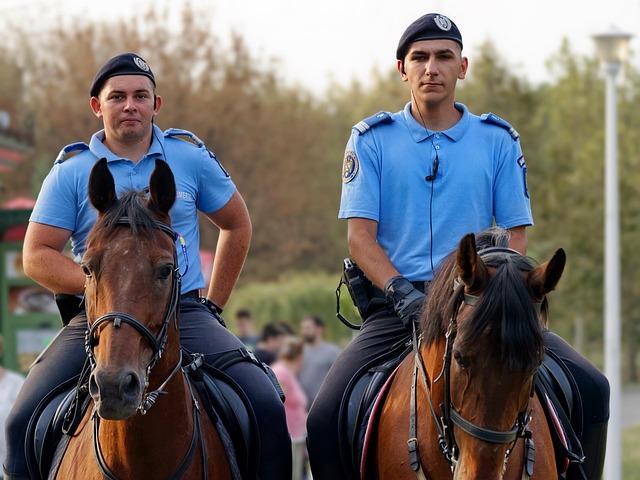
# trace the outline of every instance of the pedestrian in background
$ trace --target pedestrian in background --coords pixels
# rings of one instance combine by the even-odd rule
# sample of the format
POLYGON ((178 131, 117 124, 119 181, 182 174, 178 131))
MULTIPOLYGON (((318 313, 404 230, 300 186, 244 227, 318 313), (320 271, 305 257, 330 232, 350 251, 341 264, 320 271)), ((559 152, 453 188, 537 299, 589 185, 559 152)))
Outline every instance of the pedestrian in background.
POLYGON ((271 366, 286 396, 284 403, 286 420, 292 444, 292 480, 298 480, 303 478, 304 461, 306 457, 306 450, 305 446, 306 436, 307 398, 297 378, 303 362, 303 342, 295 337, 287 336, 283 341, 279 351, 277 361, 271 366))
POLYGON ((310 315, 303 318, 301 325, 301 335, 304 341, 304 349, 303 362, 299 377, 301 384, 311 405, 322 383, 333 363, 342 350, 336 345, 324 340, 326 324, 318 315, 310 315))

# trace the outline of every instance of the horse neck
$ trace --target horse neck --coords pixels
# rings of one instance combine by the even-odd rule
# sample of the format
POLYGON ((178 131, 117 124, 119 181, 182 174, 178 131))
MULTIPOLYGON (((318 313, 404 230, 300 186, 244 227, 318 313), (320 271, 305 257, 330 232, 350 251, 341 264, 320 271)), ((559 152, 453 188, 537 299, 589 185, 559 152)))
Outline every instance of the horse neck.
MULTIPOLYGON (((168 393, 159 396, 156 402, 145 415, 139 413, 125 420, 113 421, 100 421, 100 444, 107 464, 117 473, 120 467, 131 478, 162 478, 168 476, 177 466, 189 448, 194 427, 192 397, 184 373, 180 369, 163 389, 168 393)), ((159 387, 167 378, 180 358, 178 332, 171 331, 165 353, 152 370, 149 379, 148 393, 159 387)))

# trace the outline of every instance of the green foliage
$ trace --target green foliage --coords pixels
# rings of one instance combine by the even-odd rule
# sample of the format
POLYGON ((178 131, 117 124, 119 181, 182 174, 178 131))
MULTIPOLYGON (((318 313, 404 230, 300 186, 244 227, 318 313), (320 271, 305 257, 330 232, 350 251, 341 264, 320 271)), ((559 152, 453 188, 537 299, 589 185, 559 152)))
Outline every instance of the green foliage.
MULTIPOLYGON (((344 345, 350 339, 353 331, 349 329, 336 318, 336 300, 335 291, 341 274, 310 273, 292 274, 281 276, 277 281, 248 283, 237 288, 225 310, 224 317, 233 330, 234 324, 233 319, 238 309, 249 308, 258 327, 270 322, 286 322, 298 331, 300 322, 305 315, 319 315, 326 323, 326 338, 344 345)), ((342 287, 340 312, 354 323, 361 321, 345 287, 342 287)))
POLYGON ((637 446, 640 445, 640 426, 639 426, 623 431, 622 440, 622 459, 623 467, 622 475, 625 480, 640 480, 640 448, 637 446))

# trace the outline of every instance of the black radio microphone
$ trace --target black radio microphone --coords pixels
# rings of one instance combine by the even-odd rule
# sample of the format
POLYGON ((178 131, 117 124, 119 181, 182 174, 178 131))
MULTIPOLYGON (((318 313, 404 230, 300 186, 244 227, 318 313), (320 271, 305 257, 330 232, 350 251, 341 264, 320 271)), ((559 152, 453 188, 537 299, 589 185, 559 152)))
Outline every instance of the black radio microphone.
POLYGON ((430 181, 430 182, 434 181, 437 175, 438 171, 439 163, 439 159, 437 154, 436 152, 436 157, 433 163, 432 168, 432 172, 431 174, 426 176, 425 179, 426 181, 430 181))

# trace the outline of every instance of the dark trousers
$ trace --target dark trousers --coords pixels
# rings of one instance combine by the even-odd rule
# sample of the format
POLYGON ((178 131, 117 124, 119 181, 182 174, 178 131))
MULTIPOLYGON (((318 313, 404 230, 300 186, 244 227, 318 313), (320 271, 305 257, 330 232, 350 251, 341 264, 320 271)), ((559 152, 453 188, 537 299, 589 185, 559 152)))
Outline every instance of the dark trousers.
MULTIPOLYGON (((356 472, 345 471, 340 459, 339 409, 342 396, 350 380, 358 370, 372 360, 390 350, 402 339, 409 339, 410 335, 390 307, 379 304, 367 318, 360 332, 335 361, 324 382, 313 404, 307 421, 309 457, 314 480, 358 479, 356 472)), ((592 440, 586 437, 595 426, 606 425, 609 415, 609 387, 606 378, 592 365, 556 334, 546 331, 544 336, 546 345, 567 363, 579 386, 584 407, 584 432, 582 440, 586 453, 592 440)), ((596 446, 594 456, 604 454, 604 444, 600 449, 596 446)), ((598 463, 600 458, 586 460, 598 463)))
MULTIPOLYGON (((86 357, 84 349, 84 333, 86 329, 86 318, 83 312, 62 329, 32 367, 13 407, 7 419, 6 428, 7 449, 4 469, 11 475, 28 477, 24 446, 25 433, 30 416, 41 399, 56 386, 78 374, 83 366, 86 357)), ((272 383, 257 365, 247 362, 240 362, 228 368, 227 372, 245 391, 251 402, 257 418, 261 447, 259 474, 260 479, 280 479, 291 478, 291 445, 287 429, 283 405, 272 383)), ((202 353, 211 360, 216 353, 242 348, 243 344, 229 331, 221 325, 206 308, 194 299, 183 299, 180 304, 180 333, 182 346, 186 351, 202 353)))

